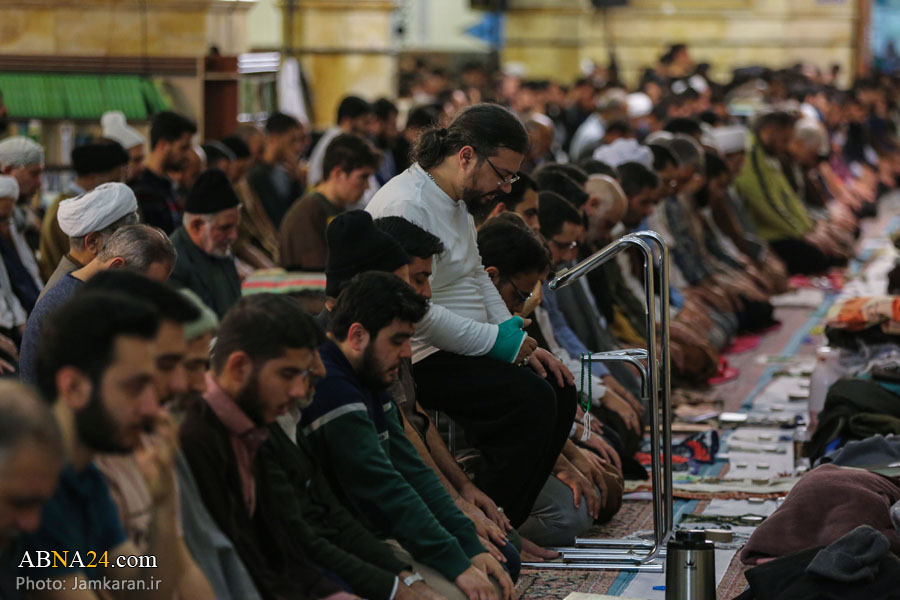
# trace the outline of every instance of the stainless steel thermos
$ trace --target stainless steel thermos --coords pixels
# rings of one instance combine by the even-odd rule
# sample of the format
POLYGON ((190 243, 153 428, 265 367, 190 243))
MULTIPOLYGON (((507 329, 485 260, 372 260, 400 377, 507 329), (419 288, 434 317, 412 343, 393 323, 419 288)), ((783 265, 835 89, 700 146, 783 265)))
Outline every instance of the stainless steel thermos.
POLYGON ((715 569, 715 548, 713 542, 707 540, 704 531, 677 530, 667 545, 666 570, 666 600, 716 600, 715 569))

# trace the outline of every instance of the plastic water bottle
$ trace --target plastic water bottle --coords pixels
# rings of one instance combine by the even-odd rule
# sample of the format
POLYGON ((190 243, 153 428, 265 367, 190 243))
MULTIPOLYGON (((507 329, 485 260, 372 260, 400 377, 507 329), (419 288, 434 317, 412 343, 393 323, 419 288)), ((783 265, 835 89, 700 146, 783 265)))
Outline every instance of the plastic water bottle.
POLYGON ((817 361, 811 376, 810 388, 808 404, 809 422, 809 431, 815 431, 817 424, 817 417, 823 408, 828 390, 840 377, 841 372, 839 363, 840 359, 840 351, 827 346, 823 346, 817 349, 817 361))

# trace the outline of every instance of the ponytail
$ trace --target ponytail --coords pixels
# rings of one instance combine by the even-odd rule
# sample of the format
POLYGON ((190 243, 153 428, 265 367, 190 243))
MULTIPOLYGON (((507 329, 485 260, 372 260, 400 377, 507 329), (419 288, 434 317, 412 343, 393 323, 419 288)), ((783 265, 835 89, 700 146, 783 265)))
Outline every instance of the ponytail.
POLYGON ((438 166, 446 157, 457 152, 465 146, 472 146, 479 158, 494 156, 499 148, 504 147, 521 154, 525 154, 529 146, 529 139, 524 126, 517 116, 507 109, 495 104, 482 103, 470 107, 459 113, 447 128, 436 127, 426 131, 420 136, 411 157, 425 170, 438 166))

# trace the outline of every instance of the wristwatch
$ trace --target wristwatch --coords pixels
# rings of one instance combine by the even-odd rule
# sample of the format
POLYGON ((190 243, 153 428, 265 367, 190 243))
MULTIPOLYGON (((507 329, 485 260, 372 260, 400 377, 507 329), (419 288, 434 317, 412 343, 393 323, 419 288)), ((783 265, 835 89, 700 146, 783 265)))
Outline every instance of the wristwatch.
POLYGON ((408 587, 410 587, 415 583, 420 581, 424 581, 424 577, 417 572, 416 572, 411 575, 407 577, 403 580, 404 584, 408 587))

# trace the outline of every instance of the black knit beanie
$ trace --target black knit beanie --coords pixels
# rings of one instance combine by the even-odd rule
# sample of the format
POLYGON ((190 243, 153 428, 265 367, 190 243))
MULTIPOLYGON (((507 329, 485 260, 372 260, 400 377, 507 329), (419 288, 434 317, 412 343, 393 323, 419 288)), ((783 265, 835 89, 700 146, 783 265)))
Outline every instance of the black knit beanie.
POLYGON ((392 272, 409 263, 409 258, 396 240, 376 227, 370 214, 361 210, 353 210, 337 216, 329 225, 326 231, 328 254, 326 269, 326 296, 337 298, 345 283, 358 274, 367 271, 377 271, 392 272))

